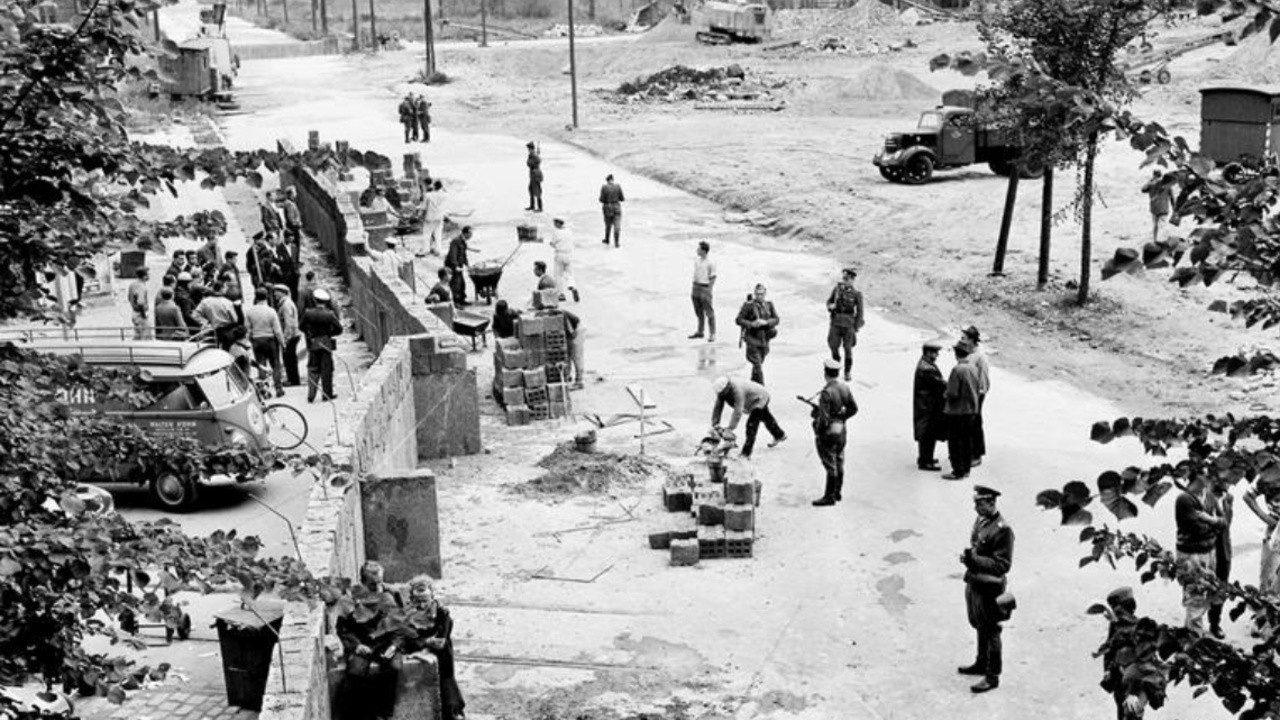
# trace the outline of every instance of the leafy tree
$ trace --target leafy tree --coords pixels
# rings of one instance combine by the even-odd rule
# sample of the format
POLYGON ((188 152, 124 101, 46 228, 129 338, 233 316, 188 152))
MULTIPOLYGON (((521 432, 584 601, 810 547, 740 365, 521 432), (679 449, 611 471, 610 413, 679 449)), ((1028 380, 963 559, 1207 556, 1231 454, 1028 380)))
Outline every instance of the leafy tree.
MULTIPOLYGON (((1092 262, 1092 223, 1095 164, 1101 139, 1116 129, 1115 116, 1135 95, 1135 89, 1116 60, 1126 45, 1144 33, 1151 21, 1169 9, 1168 0, 1019 0, 987 13, 981 30, 988 52, 980 58, 942 55, 932 60, 931 67, 950 67, 972 74, 986 69, 994 84, 982 94, 1002 126, 1017 135, 1024 144, 1026 158, 1048 167, 1075 164, 1081 169, 1076 201, 1081 228, 1081 259, 1077 301, 1083 305, 1088 299, 1092 262)), ((1042 247, 1041 285, 1046 276, 1047 247, 1042 247)))

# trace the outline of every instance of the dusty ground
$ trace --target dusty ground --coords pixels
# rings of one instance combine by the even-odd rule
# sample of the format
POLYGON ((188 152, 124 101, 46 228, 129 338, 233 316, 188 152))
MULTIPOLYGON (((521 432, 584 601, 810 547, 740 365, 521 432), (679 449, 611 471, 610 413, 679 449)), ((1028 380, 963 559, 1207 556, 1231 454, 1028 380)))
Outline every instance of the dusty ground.
MULTIPOLYGON (((517 132, 576 143, 615 165, 667 182, 736 209, 755 210, 781 219, 773 229, 777 242, 858 264, 868 301, 908 320, 930 325, 975 323, 1000 343, 1004 361, 1035 376, 1064 378, 1146 412, 1189 413, 1219 407, 1239 383, 1205 376, 1213 359, 1241 347, 1270 342, 1272 334, 1245 330, 1225 317, 1204 312, 1208 299, 1231 289, 1176 288, 1161 273, 1099 281, 1097 268, 1116 248, 1145 242, 1150 231, 1138 154, 1119 142, 1107 145, 1101 157, 1094 243, 1094 301, 1086 308, 1075 307, 1069 283, 1079 275, 1079 233, 1070 206, 1077 182, 1074 171, 1059 172, 1053 211, 1062 219, 1055 228, 1051 285, 1041 293, 1034 286, 1041 183, 1023 182, 1004 279, 988 278, 1006 183, 983 167, 941 173, 926 187, 893 186, 882 179, 869 161, 887 132, 912 124, 918 111, 935 103, 932 92, 971 83, 956 73, 928 73, 927 60, 936 53, 978 47, 971 23, 946 23, 920 27, 861 25, 811 11, 793 24, 811 29, 790 37, 840 36, 866 47, 911 39, 919 47, 866 56, 746 47, 705 47, 688 40, 688 31, 664 27, 635 43, 580 43, 577 57, 580 129, 571 131, 566 46, 516 43, 485 49, 451 46, 438 50, 442 69, 457 82, 431 91, 437 122, 478 132, 517 132), (786 86, 771 92, 789 103, 781 113, 741 113, 695 109, 692 102, 620 104, 606 95, 621 83, 679 64, 708 68, 735 62, 786 86)), ((1174 83, 1151 90, 1136 110, 1197 141, 1198 87, 1222 73, 1214 59, 1235 51, 1225 48, 1197 53, 1173 64, 1174 83)), ((1212 30, 1204 21, 1165 30, 1159 43, 1212 30)), ((371 73, 381 77, 404 59, 381 58, 368 61, 371 73)), ((1249 393, 1231 401, 1245 410, 1258 400, 1249 393)))

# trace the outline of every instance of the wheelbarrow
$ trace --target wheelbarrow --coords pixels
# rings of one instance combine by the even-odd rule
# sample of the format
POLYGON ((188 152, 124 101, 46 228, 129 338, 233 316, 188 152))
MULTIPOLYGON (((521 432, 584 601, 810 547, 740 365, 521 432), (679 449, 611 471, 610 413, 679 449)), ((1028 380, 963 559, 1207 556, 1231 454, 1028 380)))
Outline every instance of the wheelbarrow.
POLYGON ((477 298, 483 297, 487 304, 491 304, 497 292, 497 288, 503 272, 503 265, 489 265, 485 266, 474 266, 470 269, 469 274, 474 286, 477 298))
POLYGON ((469 337, 472 341, 472 348, 473 352, 477 350, 476 339, 480 338, 487 349, 487 333, 490 323, 490 319, 478 314, 461 311, 455 313, 452 325, 454 332, 463 337, 469 337))

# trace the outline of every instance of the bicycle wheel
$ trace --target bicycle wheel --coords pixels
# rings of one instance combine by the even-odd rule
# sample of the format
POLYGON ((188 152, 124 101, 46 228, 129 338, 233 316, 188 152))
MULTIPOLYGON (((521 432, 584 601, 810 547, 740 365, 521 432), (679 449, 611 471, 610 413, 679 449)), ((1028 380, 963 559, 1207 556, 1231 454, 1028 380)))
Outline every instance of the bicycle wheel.
POLYGON ((264 415, 268 440, 275 447, 282 450, 290 450, 296 448, 305 441, 308 431, 308 424, 302 413, 297 409, 289 405, 281 404, 275 404, 265 408, 264 415))

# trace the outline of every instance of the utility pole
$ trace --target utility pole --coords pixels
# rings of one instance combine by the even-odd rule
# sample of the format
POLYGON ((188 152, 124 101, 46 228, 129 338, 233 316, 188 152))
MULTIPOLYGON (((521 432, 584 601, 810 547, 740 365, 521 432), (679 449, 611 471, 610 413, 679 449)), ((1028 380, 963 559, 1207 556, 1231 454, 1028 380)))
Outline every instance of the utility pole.
MULTIPOLYGON (((434 36, 431 5, 431 0, 423 0, 424 4, 424 27, 425 49, 425 72, 424 79, 428 80, 435 74, 436 70, 434 51, 434 36)), ((443 2, 441 6, 443 9, 443 2)))
POLYGON ((311 23, 313 32, 317 31, 318 15, 318 4, 317 0, 311 0, 311 23))
POLYGON ((370 45, 372 49, 377 50, 379 47, 379 42, 376 30, 376 18, 374 0, 369 0, 370 21, 371 33, 370 37, 371 41, 370 45))
POLYGON ((353 50, 358 50, 360 46, 360 36, 357 0, 352 0, 352 6, 353 18, 352 22, 353 40, 353 50))
POLYGON ((283 20, 286 26, 287 26, 289 22, 288 5, 288 0, 283 0, 282 4, 283 8, 283 20))
POLYGON ((481 16, 481 26, 482 34, 480 43, 480 47, 487 47, 487 0, 481 0, 480 6, 481 16))
POLYGON ((322 35, 326 37, 328 36, 327 10, 327 0, 319 0, 320 13, 321 31, 322 35))
POLYGON ((158 9, 153 10, 153 23, 154 37, 155 41, 159 42, 161 38, 161 32, 158 14, 158 9))
POLYGON ((579 127, 578 117, 578 107, 576 77, 575 36, 575 31, 573 7, 574 0, 568 0, 569 49, 570 59, 571 92, 572 102, 572 125, 575 130, 579 127))

